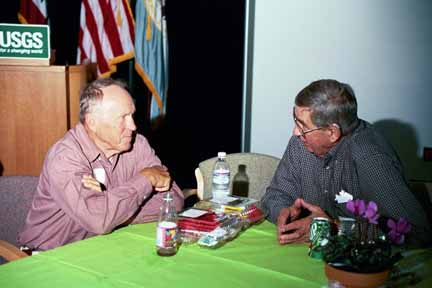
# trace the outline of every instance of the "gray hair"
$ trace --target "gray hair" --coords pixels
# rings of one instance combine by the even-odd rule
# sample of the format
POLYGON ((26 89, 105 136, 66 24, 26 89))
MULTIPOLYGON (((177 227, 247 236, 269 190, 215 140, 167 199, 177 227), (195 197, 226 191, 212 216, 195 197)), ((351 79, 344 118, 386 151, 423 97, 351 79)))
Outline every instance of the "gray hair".
POLYGON ((349 134, 357 125, 358 121, 357 110, 357 101, 353 90, 350 85, 333 80, 324 79, 313 82, 299 92, 295 99, 295 104, 298 106, 311 108, 311 119, 314 125, 318 127, 326 127, 332 124, 337 124, 340 128, 343 135, 349 134))
POLYGON ((100 78, 88 84, 82 92, 80 96, 80 122, 84 124, 85 120, 85 116, 93 111, 93 107, 102 101, 103 97, 103 93, 102 88, 104 88, 112 85, 116 85, 126 90, 127 90, 127 86, 124 82, 110 78, 100 78))

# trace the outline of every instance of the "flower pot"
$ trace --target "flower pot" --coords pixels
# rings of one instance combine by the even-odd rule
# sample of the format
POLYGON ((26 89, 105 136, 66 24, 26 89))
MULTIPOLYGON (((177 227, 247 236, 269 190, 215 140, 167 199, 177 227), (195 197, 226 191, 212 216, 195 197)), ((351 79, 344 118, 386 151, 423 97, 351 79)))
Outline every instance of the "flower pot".
POLYGON ((333 267, 327 264, 325 266, 325 272, 327 277, 329 281, 336 281, 344 287, 349 288, 366 288, 379 287, 384 285, 388 278, 390 271, 390 269, 381 272, 373 273, 363 273, 349 272, 339 269, 333 267))

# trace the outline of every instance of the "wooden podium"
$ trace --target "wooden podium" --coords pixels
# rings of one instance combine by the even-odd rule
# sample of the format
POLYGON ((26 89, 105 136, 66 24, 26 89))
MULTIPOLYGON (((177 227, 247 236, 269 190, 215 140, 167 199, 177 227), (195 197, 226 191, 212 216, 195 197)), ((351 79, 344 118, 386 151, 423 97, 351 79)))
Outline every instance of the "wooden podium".
POLYGON ((95 79, 94 65, 59 66, 24 66, 0 65, 0 175, 39 175, 42 167, 45 156, 49 148, 64 135, 66 131, 79 122, 79 97, 81 89, 90 81, 95 79))

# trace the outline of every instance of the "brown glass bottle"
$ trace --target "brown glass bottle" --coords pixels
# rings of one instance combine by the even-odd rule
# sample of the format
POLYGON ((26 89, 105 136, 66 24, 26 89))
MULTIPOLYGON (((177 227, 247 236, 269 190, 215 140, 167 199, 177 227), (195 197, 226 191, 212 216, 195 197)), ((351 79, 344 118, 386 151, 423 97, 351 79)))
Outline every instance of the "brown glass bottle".
POLYGON ((240 164, 238 167, 238 171, 234 177, 233 180, 233 184, 232 195, 235 196, 244 197, 248 197, 249 193, 249 178, 246 172, 246 165, 240 164))

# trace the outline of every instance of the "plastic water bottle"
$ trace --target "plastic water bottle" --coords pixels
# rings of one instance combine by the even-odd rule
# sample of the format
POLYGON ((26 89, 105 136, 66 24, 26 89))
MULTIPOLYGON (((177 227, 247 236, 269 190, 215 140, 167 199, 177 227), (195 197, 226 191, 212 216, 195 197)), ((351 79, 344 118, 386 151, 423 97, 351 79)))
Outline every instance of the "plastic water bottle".
POLYGON ((212 195, 214 199, 222 198, 228 196, 230 193, 230 169, 229 165, 226 160, 226 152, 218 152, 218 158, 214 166, 212 177, 212 195))
POLYGON ((178 235, 177 216, 176 208, 173 202, 173 199, 169 191, 164 198, 163 197, 164 201, 160 210, 159 219, 157 227, 156 238, 156 246, 157 254, 161 256, 171 256, 177 254, 177 239, 178 235))

